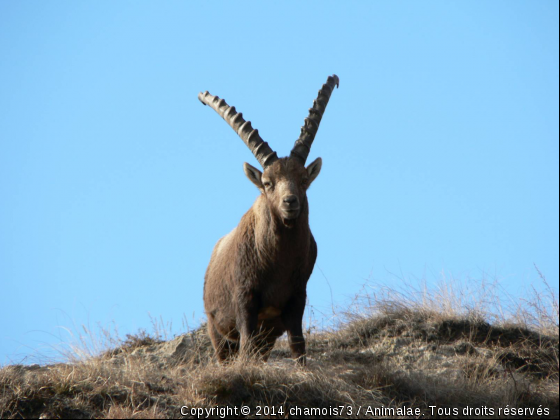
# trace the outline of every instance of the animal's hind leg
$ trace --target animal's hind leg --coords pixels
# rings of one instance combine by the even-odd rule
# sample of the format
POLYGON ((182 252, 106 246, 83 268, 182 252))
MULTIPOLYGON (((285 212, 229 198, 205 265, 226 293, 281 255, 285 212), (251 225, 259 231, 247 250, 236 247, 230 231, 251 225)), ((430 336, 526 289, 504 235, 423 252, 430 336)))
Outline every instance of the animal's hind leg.
POLYGON ((277 336, 270 335, 258 341, 258 350, 259 354, 263 361, 268 361, 268 357, 269 358, 276 341, 277 337, 277 336))
POLYGON ((210 337, 216 356, 221 363, 232 357, 238 352, 239 348, 239 341, 231 341, 226 338, 218 332, 211 317, 208 317, 208 333, 210 337))
POLYGON ((224 354, 226 354, 226 359, 230 359, 234 357, 239 351, 240 346, 239 341, 234 341, 226 339, 224 339, 225 343, 224 348, 224 354))

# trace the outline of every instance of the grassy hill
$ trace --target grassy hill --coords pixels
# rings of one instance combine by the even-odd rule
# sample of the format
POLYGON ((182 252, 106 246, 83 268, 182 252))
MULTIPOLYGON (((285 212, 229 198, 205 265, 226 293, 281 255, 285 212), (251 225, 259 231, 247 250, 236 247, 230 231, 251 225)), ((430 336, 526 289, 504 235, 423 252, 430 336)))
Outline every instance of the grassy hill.
MULTIPOLYGON (((428 300, 420 299, 379 299, 360 315, 347 314, 337 327, 327 331, 308 330, 308 367, 300 368, 290 359, 286 340, 279 340, 268 363, 239 359, 227 365, 219 365, 212 357, 212 349, 204 327, 167 341, 141 333, 98 355, 69 363, 44 366, 8 366, 0 369, 0 418, 180 418, 182 413, 191 418, 247 417, 252 418, 369 418, 380 417, 403 418, 477 417, 482 418, 526 417, 533 418, 559 417, 558 307, 553 308, 552 318, 538 324, 527 321, 527 316, 517 318, 516 322, 501 321, 475 310, 428 300), (241 412, 243 406, 250 410, 248 415, 241 412)), ((543 307, 533 301, 529 306, 537 311, 525 311, 534 318, 543 307)))

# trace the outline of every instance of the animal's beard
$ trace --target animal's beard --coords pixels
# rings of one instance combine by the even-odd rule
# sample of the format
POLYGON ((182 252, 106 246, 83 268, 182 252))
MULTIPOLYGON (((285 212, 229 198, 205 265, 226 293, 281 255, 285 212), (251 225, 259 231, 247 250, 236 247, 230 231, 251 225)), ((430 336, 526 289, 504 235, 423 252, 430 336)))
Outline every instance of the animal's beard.
POLYGON ((297 218, 285 219, 287 218, 282 218, 283 225, 289 228, 290 228, 294 227, 297 221, 297 218))

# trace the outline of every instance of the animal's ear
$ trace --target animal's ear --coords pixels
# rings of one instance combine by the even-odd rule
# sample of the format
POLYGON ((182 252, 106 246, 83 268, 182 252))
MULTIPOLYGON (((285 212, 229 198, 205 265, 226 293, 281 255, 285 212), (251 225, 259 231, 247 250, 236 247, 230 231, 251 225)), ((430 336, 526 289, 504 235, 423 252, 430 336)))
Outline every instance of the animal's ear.
POLYGON ((308 173, 309 179, 309 185, 318 176, 321 170, 322 164, 322 159, 319 157, 306 167, 308 173))
POLYGON ((262 180, 261 182, 262 173, 258 169, 247 163, 244 163, 244 171, 246 175, 252 183, 256 185, 259 189, 263 190, 262 180))

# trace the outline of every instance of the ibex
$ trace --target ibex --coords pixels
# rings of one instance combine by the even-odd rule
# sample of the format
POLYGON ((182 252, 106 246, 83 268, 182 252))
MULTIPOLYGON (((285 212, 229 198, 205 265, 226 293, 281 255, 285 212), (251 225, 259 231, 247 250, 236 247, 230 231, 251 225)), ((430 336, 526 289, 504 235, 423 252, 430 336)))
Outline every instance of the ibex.
POLYGON ((244 162, 244 172, 261 193, 253 205, 244 215, 236 228, 217 242, 205 275, 204 300, 208 330, 217 358, 221 362, 235 355, 240 349, 243 354, 257 354, 267 360, 277 338, 287 331, 292 356, 301 364, 305 364, 305 342, 302 329, 302 322, 306 301, 306 286, 317 258, 317 246, 310 229, 308 220, 309 210, 306 192, 321 170, 322 161, 319 157, 305 168, 305 163, 334 87, 339 85, 339 78, 333 74, 321 88, 289 156, 281 159, 277 155, 235 108, 228 106, 224 100, 207 92, 198 94, 199 101, 213 109, 231 126, 249 148, 263 168, 263 172, 244 162))

